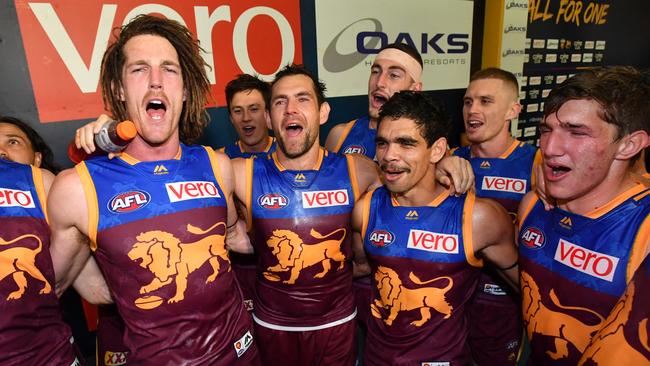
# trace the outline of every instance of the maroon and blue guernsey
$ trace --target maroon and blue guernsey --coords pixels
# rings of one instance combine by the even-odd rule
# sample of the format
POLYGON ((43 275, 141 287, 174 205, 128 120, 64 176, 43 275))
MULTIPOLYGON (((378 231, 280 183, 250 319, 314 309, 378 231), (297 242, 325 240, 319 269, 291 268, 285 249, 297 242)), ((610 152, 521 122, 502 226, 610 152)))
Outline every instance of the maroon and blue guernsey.
POLYGON ((650 256, 647 256, 640 268, 636 271, 625 292, 613 308, 600 330, 592 339, 591 343, 584 353, 578 365, 616 366, 621 365, 650 365, 650 343, 649 339, 650 329, 650 256))
POLYGON ((365 363, 369 365, 422 365, 426 364, 467 365, 471 361, 466 340, 469 330, 464 308, 476 287, 482 261, 475 257, 472 242, 472 218, 475 198, 472 193, 458 197, 449 196, 448 190, 426 206, 410 207, 400 206, 385 187, 380 187, 364 199, 364 218, 362 230, 364 245, 372 270, 373 292, 365 351, 365 363))
POLYGON ((141 162, 126 154, 110 161, 104 157, 83 162, 76 167, 83 184, 89 209, 89 235, 96 258, 110 288, 114 300, 125 323, 125 343, 129 348, 128 363, 138 365, 232 365, 255 356, 250 319, 243 305, 241 293, 236 283, 225 245, 228 206, 215 156, 211 149, 200 146, 189 147, 182 144, 175 159, 141 162))
POLYGON ((375 141, 377 130, 369 128, 369 117, 366 116, 346 123, 344 130, 336 144, 335 148, 332 150, 335 152, 345 154, 356 153, 367 156, 369 158, 374 160, 376 152, 376 145, 375 141))
POLYGON ((519 233, 520 267, 520 280, 524 323, 531 346, 531 364, 576 365, 595 333, 605 324, 605 320, 643 260, 650 241, 650 221, 647 216, 650 211, 650 190, 641 184, 637 184, 603 206, 585 215, 579 215, 557 208, 545 212, 542 202, 535 198, 525 210, 519 233))
POLYGON ((259 325, 272 329, 288 331, 305 331, 329 328, 354 319, 355 311, 351 287, 352 283, 350 224, 351 213, 358 190, 349 170, 353 165, 350 157, 332 153, 321 149, 319 159, 313 170, 285 170, 277 160, 276 152, 265 158, 247 160, 247 185, 249 194, 246 200, 250 225, 254 228, 252 241, 259 259, 254 318, 259 325))
POLYGON ((43 365, 64 366, 79 365, 73 350, 70 328, 62 321, 59 303, 54 290, 55 278, 49 250, 50 232, 45 213, 45 193, 41 171, 37 168, 0 159, 0 348, 0 365, 43 365))

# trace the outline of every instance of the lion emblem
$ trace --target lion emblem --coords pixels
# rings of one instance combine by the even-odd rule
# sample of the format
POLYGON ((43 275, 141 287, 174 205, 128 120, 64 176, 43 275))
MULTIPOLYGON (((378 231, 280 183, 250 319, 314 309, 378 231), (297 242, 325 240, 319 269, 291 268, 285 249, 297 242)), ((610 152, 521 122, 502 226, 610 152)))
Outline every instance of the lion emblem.
POLYGON ((396 272, 390 268, 379 266, 376 271, 374 276, 380 299, 375 299, 371 306, 371 313, 377 318, 382 318, 378 308, 389 309, 389 314, 388 318, 384 319, 385 324, 389 326, 394 322, 399 312, 419 309, 421 318, 409 324, 419 327, 431 319, 431 309, 443 314, 445 320, 451 316, 453 308, 447 301, 445 297, 446 293, 453 287, 453 279, 448 276, 442 276, 426 281, 422 281, 412 272, 409 273, 409 279, 413 282, 419 285, 426 285, 441 280, 448 280, 447 286, 443 288, 431 287, 422 287, 414 289, 406 288, 396 272))
POLYGON ((538 286, 530 275, 521 271, 521 295, 524 315, 523 319, 527 332, 528 338, 531 342, 535 333, 555 338, 555 350, 546 352, 552 359, 556 360, 568 357, 568 343, 572 344, 579 352, 584 352, 591 339, 592 334, 599 329, 604 319, 601 315, 588 308, 561 305, 553 289, 550 290, 549 296, 554 305, 562 309, 583 311, 592 314, 601 321, 593 325, 586 324, 568 314, 551 310, 543 304, 538 286))
POLYGON ((314 278, 323 278, 331 268, 332 264, 331 261, 340 262, 337 270, 343 269, 345 264, 345 257, 339 248, 346 235, 346 229, 341 228, 325 235, 319 233, 313 229, 310 231, 310 235, 314 238, 322 240, 321 242, 313 244, 305 244, 301 238, 295 233, 289 230, 274 230, 272 236, 267 240, 267 244, 278 260, 278 264, 267 268, 268 272, 264 272, 265 277, 272 281, 279 281, 279 277, 274 273, 269 272, 283 272, 290 271, 290 278, 282 282, 288 284, 294 284, 298 278, 303 269, 319 264, 323 267, 322 271, 314 276, 314 278), (339 232, 343 233, 340 239, 336 240, 324 240, 339 232))
POLYGON ((40 253, 42 249, 42 242, 40 238, 31 234, 25 234, 12 240, 6 241, 0 237, 0 245, 9 245, 28 238, 34 238, 38 243, 37 248, 33 249, 22 247, 15 247, 4 250, 0 252, 0 281, 11 275, 13 280, 18 287, 18 289, 12 292, 7 296, 6 300, 16 300, 22 297, 27 287, 27 281, 25 273, 29 274, 33 278, 43 283, 43 287, 38 294, 47 294, 51 292, 52 287, 35 265, 36 255, 40 253))
MULTIPOLYGON (((626 291, 622 298, 619 300, 606 320, 603 326, 593 338, 591 344, 584 353, 579 363, 581 366, 586 360, 591 360, 595 363, 601 365, 609 364, 634 365, 641 365, 647 363, 647 358, 636 349, 629 344, 624 335, 624 328, 629 319, 630 312, 632 311, 632 306, 635 288, 634 282, 630 282, 626 291), (610 350, 607 352, 599 352, 603 350, 610 350), (616 350, 613 354, 611 350, 616 350)), ((645 318, 638 323, 638 336, 641 344, 647 352, 650 352, 650 345, 647 330, 647 326, 648 318, 645 318)))
MULTIPOLYGON (((193 243, 183 243, 170 233, 158 230, 141 233, 136 237, 137 241, 128 253, 128 257, 134 261, 140 260, 140 266, 147 269, 154 275, 154 279, 148 284, 140 287, 140 294, 146 294, 161 288, 174 282, 176 289, 175 295, 166 302, 175 303, 183 300, 187 284, 188 275, 201 267, 207 261, 214 271, 204 282, 209 283, 215 280, 219 272, 220 266, 219 259, 229 262, 224 240, 225 236, 216 234, 207 236, 193 243)), ((205 230, 187 224, 187 231, 193 234, 201 235, 210 232, 219 226, 225 226, 225 222, 220 222, 205 230)))

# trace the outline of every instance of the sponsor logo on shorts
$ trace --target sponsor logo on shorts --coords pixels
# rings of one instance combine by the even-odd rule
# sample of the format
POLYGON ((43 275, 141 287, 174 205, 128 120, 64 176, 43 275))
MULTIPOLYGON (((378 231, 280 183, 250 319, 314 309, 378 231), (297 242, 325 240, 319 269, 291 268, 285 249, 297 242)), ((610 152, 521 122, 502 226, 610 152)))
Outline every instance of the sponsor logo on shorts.
POLYGON ((221 197, 216 186, 213 182, 205 181, 188 181, 184 182, 165 183, 165 186, 170 202, 176 202, 196 199, 217 198, 221 197))
POLYGON ((594 277, 611 282, 613 281, 613 277, 620 258, 587 249, 576 244, 560 239, 555 253, 554 260, 574 269, 594 277))
POLYGON ((258 198, 258 204, 262 207, 266 209, 276 210, 285 207, 290 203, 287 197, 281 194, 277 193, 269 193, 263 195, 258 198))
POLYGON ((249 330, 242 337, 233 344, 233 346, 235 349, 238 358, 242 356, 252 344, 253 342, 253 338, 249 330))
POLYGON ((375 230, 370 234, 369 239, 370 243, 376 247, 385 247, 393 243, 395 237, 393 233, 389 231, 378 229, 380 230, 375 230))
POLYGON ((533 249, 538 249, 542 248, 545 244, 545 238, 543 232, 539 229, 535 227, 528 227, 522 231, 521 238, 521 242, 526 248, 533 249))
POLYGON ((487 283, 484 286, 483 290, 484 292, 492 295, 501 296, 506 295, 506 292, 499 286, 495 284, 491 284, 487 283))
POLYGON ((16 207, 31 208, 35 208, 34 201, 30 191, 16 190, 5 188, 0 188, 0 207, 16 207))
POLYGON ((429 361, 427 362, 423 362, 422 361, 421 366, 450 366, 450 362, 446 362, 432 361, 434 362, 429 361))
POLYGON ((109 200, 107 209, 114 213, 127 213, 135 211, 146 206, 150 201, 151 197, 149 193, 141 190, 133 190, 130 191, 119 193, 114 196, 109 200))
POLYGON ((315 191, 302 192, 302 208, 315 208, 337 206, 344 206, 349 204, 349 196, 347 190, 341 190, 315 191))
POLYGON ((126 365, 128 352, 118 352, 106 351, 104 357, 104 364, 107 366, 115 366, 126 365))

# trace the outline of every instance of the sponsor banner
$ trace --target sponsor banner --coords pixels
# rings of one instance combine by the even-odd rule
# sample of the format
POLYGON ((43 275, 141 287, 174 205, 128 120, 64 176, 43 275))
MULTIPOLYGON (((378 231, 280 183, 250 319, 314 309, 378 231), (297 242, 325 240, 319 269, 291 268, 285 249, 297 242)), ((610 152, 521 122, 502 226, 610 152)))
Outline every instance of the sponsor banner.
POLYGON ((349 198, 347 190, 343 189, 343 190, 315 191, 302 192, 302 204, 303 208, 315 208, 337 206, 344 206, 349 204, 349 198))
POLYGON ((459 240, 458 235, 450 234, 438 233, 414 229, 410 229, 407 247, 409 248, 422 250, 432 252, 450 254, 459 254, 459 240))
POLYGON ((506 177, 490 176, 484 176, 482 182, 481 190, 485 190, 507 192, 522 194, 526 194, 527 181, 523 179, 519 179, 506 177))
POLYGON ((470 66, 473 8, 473 1, 437 0, 406 0, 397 2, 388 0, 357 0, 352 2, 344 0, 315 1, 316 19, 327 19, 316 24, 318 69, 319 77, 328 85, 328 97, 335 97, 367 94, 367 87, 370 68, 377 52, 384 45, 395 42, 411 43, 421 54, 425 65, 422 80, 424 90, 464 89, 467 85, 470 72, 470 66))
POLYGON ((50 122, 93 118, 103 112, 99 74, 103 54, 111 38, 112 30, 125 24, 139 14, 154 13, 176 20, 185 25, 195 34, 203 50, 202 56, 208 65, 206 69, 217 105, 225 105, 224 87, 226 83, 240 73, 258 74, 268 81, 276 71, 288 63, 302 63, 302 56, 299 1, 246 0, 232 1, 220 0, 186 1, 154 0, 150 2, 141 0, 126 0, 104 1, 98 0, 76 1, 55 0, 34 2, 23 0, 16 0, 16 8, 37 108, 41 122, 50 122))

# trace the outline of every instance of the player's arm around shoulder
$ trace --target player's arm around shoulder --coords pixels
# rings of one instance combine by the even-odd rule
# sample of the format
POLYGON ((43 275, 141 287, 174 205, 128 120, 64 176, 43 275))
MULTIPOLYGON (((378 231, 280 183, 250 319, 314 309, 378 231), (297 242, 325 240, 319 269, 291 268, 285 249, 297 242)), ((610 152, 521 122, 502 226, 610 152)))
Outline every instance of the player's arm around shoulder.
MULTIPOLYGON (((235 203, 235 199, 237 187, 237 178, 235 174, 237 170, 233 161, 224 153, 216 151, 215 154, 224 186, 223 189, 227 194, 227 198, 226 196, 228 211, 226 245, 229 250, 241 253, 252 253, 253 249, 246 231, 246 225, 244 221, 239 219, 238 211, 235 203)), ((234 159, 238 161, 243 159, 234 159)))
POLYGON ((368 207, 367 206, 371 197, 371 192, 365 192, 355 204, 352 214, 352 247, 354 255, 353 260, 353 277, 360 277, 370 274, 371 270, 365 254, 363 234, 364 222, 364 207, 368 207))
POLYGON ((349 154, 349 158, 353 161, 356 178, 356 183, 359 189, 360 195, 365 192, 372 190, 382 185, 377 164, 369 158, 363 155, 354 153, 356 154, 349 154))
POLYGON ((476 198, 473 212, 472 223, 472 236, 474 239, 474 248, 476 252, 480 252, 482 257, 486 259, 501 272, 503 276, 517 292, 519 290, 518 251, 514 242, 515 237, 514 232, 514 226, 510 217, 504 208, 496 202, 489 199, 476 198))
POLYGON ((330 130, 326 139, 325 145, 325 149, 337 152, 335 150, 337 146, 338 142, 342 135, 345 129, 346 123, 342 123, 335 126, 330 130))
POLYGON ((451 188, 451 194, 461 194, 466 192, 473 188, 475 179, 474 173, 470 162, 464 158, 447 153, 440 161, 436 163, 436 180, 443 185, 451 188))

